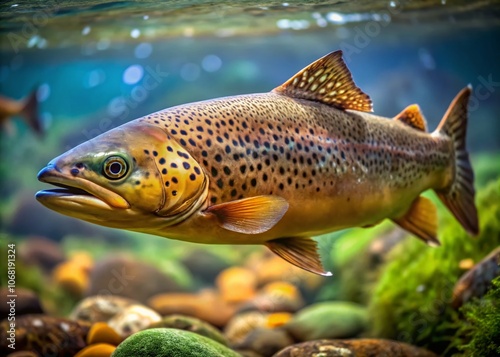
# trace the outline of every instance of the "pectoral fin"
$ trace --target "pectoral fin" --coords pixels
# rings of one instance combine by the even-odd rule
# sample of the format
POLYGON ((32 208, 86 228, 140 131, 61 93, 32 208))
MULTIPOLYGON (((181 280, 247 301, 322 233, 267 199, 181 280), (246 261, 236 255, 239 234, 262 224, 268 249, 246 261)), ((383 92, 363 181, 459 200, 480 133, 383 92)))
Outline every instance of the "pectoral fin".
POLYGON ((249 234, 257 234, 265 232, 272 228, 283 216, 286 212, 288 208, 288 204, 286 200, 277 196, 257 196, 255 197, 247 198, 220 204, 209 207, 204 213, 216 215, 219 225, 228 230, 240 233, 249 234))
POLYGON ((427 198, 420 196, 414 200, 410 208, 404 216, 392 220, 404 229, 415 235, 431 246, 439 246, 440 244, 437 238, 437 210, 434 204, 427 198))
POLYGON ((327 271, 323 268, 318 250, 317 244, 313 239, 306 237, 294 237, 290 238, 281 238, 272 240, 265 243, 268 248, 276 254, 290 263, 303 269, 313 273, 325 276, 330 276, 333 274, 327 271))

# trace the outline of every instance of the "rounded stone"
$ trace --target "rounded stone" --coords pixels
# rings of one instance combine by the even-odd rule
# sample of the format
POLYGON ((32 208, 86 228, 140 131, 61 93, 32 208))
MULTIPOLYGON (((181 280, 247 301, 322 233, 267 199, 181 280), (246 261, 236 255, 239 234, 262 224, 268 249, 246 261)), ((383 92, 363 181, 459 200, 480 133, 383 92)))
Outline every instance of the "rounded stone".
POLYGON ((127 357, 131 356, 156 357, 240 357, 236 352, 209 338, 192 332, 182 330, 167 328, 155 328, 144 330, 132 335, 119 345, 112 355, 112 357, 127 357))
POLYGON ((108 257, 98 262, 94 267, 90 275, 90 284, 86 296, 99 295, 116 295, 125 297, 136 300, 142 303, 146 303, 149 298, 159 293, 176 292, 183 290, 174 279, 165 274, 153 265, 128 257, 123 256, 121 257, 108 257))
POLYGON ((123 338, 130 336, 132 334, 149 327, 151 324, 159 322, 161 320, 161 316, 153 310, 145 306, 137 304, 138 305, 132 305, 125 308, 120 312, 114 316, 108 321, 108 325, 114 330, 123 338))
POLYGON ((196 318, 188 316, 178 315, 171 315, 169 316, 163 317, 161 321, 152 324, 149 328, 174 328, 188 331, 200 334, 224 345, 227 345, 227 341, 220 331, 210 324, 206 322, 196 318))
POLYGON ((93 323, 98 322, 106 322, 127 307, 131 305, 138 304, 138 302, 134 300, 118 296, 106 295, 101 296, 97 295, 88 297, 81 301, 73 310, 70 315, 70 319, 85 321, 93 323))
POLYGON ((367 315, 366 308, 358 304, 347 302, 333 301, 313 304, 299 311, 284 327, 297 341, 307 341, 319 339, 334 338, 347 338, 356 336, 365 330, 367 323, 367 315))
POLYGON ((424 349, 415 347, 399 341, 395 341, 379 339, 355 339, 351 340, 321 340, 304 342, 287 347, 272 356, 275 357, 318 356, 325 357, 351 357, 374 356, 411 357, 438 357, 433 353, 424 349))
POLYGON ((42 356, 73 356, 80 350, 86 346, 86 338, 91 324, 81 321, 73 321, 63 318, 54 317, 40 314, 17 316, 14 329, 8 320, 4 319, 0 324, 0 356, 5 356, 14 351, 7 346, 10 343, 9 338, 13 338, 15 342, 15 347, 17 351, 33 351, 42 356), (11 330, 12 328, 15 332, 14 336, 11 330))

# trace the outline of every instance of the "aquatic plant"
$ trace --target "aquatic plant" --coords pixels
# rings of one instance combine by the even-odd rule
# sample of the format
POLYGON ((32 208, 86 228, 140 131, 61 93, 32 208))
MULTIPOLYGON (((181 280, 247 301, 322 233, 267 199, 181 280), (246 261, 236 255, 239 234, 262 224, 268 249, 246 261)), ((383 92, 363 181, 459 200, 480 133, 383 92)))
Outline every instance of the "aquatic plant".
POLYGON ((476 200, 481 224, 481 232, 478 238, 474 239, 468 236, 449 214, 442 214, 440 237, 442 244, 440 248, 432 249, 415 240, 407 240, 394 249, 391 253, 389 261, 382 272, 381 277, 370 303, 370 316, 372 323, 371 335, 395 339, 426 347, 440 354, 447 349, 457 328, 458 314, 450 305, 452 292, 454 285, 463 272, 459 266, 460 260, 469 259, 478 262, 500 244, 500 180, 496 180, 479 192, 476 200))
POLYGON ((491 357, 500 355, 500 277, 496 277, 492 282, 492 286, 488 293, 481 299, 475 299, 465 304, 460 310, 464 317, 463 322, 457 332, 456 337, 459 350, 466 356, 478 356, 491 357))

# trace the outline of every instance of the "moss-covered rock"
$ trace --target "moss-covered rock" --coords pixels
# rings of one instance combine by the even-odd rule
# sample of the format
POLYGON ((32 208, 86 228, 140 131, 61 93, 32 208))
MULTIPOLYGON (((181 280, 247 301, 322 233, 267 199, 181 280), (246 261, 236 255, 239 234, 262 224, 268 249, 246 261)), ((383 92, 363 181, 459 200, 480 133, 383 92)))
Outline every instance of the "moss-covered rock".
POLYGON ((156 328, 144 330, 132 335, 120 344, 112 355, 112 357, 127 357, 132 356, 155 357, 240 357, 237 353, 217 342, 211 339, 192 332, 182 330, 167 328, 156 328))
POLYGON ((308 341, 317 339, 334 338, 346 338, 353 337, 365 330, 367 322, 366 309, 358 304, 346 302, 325 302, 313 304, 301 310, 294 316, 290 322, 283 326, 297 341, 308 341))
POLYGON ((453 350, 449 349, 451 338, 458 327, 458 314, 451 306, 452 293, 455 283, 463 273, 458 262, 468 258, 478 262, 500 244, 500 180, 497 180, 479 192, 476 200, 480 222, 480 236, 475 239, 470 237, 449 213, 442 210, 439 237, 442 244, 439 248, 426 247, 417 239, 406 240, 392 251, 388 262, 383 271, 370 305, 371 332, 372 336, 394 339, 425 347, 439 353, 452 354, 453 350))
POLYGON ((227 346, 227 341, 220 331, 210 324, 206 322, 199 319, 193 317, 175 314, 176 315, 165 316, 159 321, 151 325, 150 324, 150 328, 172 328, 184 330, 193 332, 209 338, 222 344, 227 346))
POLYGON ((500 356, 500 277, 496 277, 492 283, 492 287, 486 295, 481 299, 475 299, 464 305, 461 310, 463 314, 464 318, 456 335, 458 348, 465 356, 482 356, 487 357, 500 356))

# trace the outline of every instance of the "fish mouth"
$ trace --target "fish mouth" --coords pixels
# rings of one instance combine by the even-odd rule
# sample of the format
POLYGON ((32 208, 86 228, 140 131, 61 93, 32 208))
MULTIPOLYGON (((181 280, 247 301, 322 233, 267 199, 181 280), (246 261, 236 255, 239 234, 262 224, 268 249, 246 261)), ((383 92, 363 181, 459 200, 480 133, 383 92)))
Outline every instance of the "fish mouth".
POLYGON ((114 192, 83 178, 77 177, 69 177, 65 175, 54 165, 49 165, 40 171, 37 177, 39 181, 51 184, 58 187, 57 188, 38 191, 35 196, 38 201, 44 205, 57 211, 84 211, 90 209, 106 210, 125 209, 130 208, 129 203, 122 197, 114 192))

